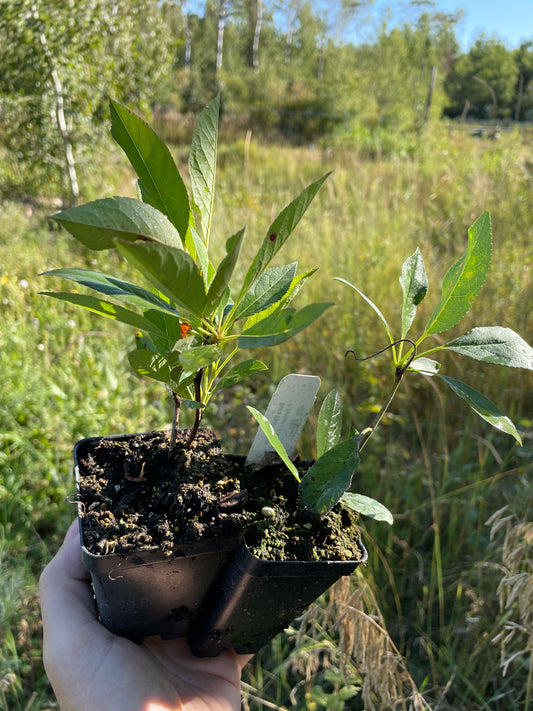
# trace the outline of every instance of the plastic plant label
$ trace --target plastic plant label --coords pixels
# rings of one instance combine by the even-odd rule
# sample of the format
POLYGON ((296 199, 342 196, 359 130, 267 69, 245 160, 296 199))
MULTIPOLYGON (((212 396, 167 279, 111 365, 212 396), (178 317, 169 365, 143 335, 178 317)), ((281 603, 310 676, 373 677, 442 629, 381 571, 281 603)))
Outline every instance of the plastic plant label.
MULTIPOLYGON (((289 456, 294 452, 295 447, 315 400, 320 384, 320 380, 318 376, 296 374, 289 374, 282 379, 271 399, 265 414, 285 448, 289 456)), ((263 466, 278 459, 278 455, 271 446, 263 432, 259 430, 255 437, 246 460, 247 465, 263 466)))

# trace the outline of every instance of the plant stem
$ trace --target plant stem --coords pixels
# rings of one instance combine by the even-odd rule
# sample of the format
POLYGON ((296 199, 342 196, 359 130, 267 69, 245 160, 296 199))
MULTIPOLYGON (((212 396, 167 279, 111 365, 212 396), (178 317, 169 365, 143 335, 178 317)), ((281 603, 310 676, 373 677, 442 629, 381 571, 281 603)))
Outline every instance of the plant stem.
POLYGON ((172 422, 169 449, 168 453, 170 457, 175 447, 177 438, 177 433, 181 403, 181 398, 174 392, 172 392, 174 407, 173 418, 172 422))
POLYGON ((396 378, 396 382, 392 391, 387 401, 381 409, 374 424, 365 440, 360 445, 359 451, 361 451, 375 431, 379 425, 384 416, 388 410, 394 398, 405 373, 405 370, 402 370, 397 373, 396 378))
MULTIPOLYGON (((190 448, 197 434, 200 423, 202 416, 202 408, 197 408, 195 411, 195 419, 192 427, 190 433, 189 439, 187 443, 187 449, 190 448)), ((204 368, 200 368, 197 372, 194 379, 195 393, 195 399, 200 402, 201 398, 201 386, 204 368)))

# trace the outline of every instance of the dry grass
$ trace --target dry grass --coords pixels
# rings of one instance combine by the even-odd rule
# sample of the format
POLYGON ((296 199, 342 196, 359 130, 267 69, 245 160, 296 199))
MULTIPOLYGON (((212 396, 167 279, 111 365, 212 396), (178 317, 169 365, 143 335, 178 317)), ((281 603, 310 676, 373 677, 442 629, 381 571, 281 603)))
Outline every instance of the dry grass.
POLYGON ((501 579, 498 588, 499 601, 502 618, 501 629, 491 642, 500 646, 500 662, 504 678, 508 674, 511 667, 517 664, 529 664, 528 684, 525 692, 524 711, 531 709, 533 677, 533 522, 520 522, 510 510, 508 505, 494 513, 486 523, 491 526, 491 540, 501 529, 505 530, 502 553, 501 579))
MULTIPOLYGON (((362 680, 361 693, 365 711, 427 711, 430 707, 421 694, 407 669, 405 661, 388 633, 377 599, 363 573, 358 571, 355 577, 355 589, 349 578, 341 578, 331 589, 328 605, 319 612, 311 608, 302 619, 297 646, 308 632, 310 626, 316 624, 317 613, 321 618, 320 623, 323 628, 338 631, 338 649, 344 662, 353 665, 359 672, 362 680)), ((311 660, 302 670, 307 676, 316 671, 316 661, 311 660)))

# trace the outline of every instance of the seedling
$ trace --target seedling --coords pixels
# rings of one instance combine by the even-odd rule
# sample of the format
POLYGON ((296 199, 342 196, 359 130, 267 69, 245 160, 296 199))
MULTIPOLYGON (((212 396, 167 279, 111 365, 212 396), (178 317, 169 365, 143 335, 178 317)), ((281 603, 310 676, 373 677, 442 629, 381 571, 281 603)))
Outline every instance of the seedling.
POLYGON ((270 267, 271 261, 290 236, 328 175, 322 176, 285 207, 270 226, 258 250, 238 286, 234 274, 245 231, 240 229, 225 242, 226 254, 216 268, 213 263, 211 245, 216 169, 219 97, 200 116, 192 141, 189 159, 190 195, 167 147, 144 121, 121 105, 111 101, 112 136, 122 148, 138 176, 138 199, 123 197, 105 198, 61 212, 53 217, 85 246, 95 250, 117 249, 144 278, 148 287, 137 285, 107 273, 73 268, 51 270, 45 274, 70 280, 114 299, 118 304, 90 295, 68 292, 44 292, 48 295, 134 327, 137 347, 127 355, 134 371, 167 385, 175 405, 170 450, 174 445, 181 404, 196 410, 188 445, 194 440, 203 412, 213 395, 268 367, 257 359, 238 360, 241 350, 280 345, 316 320, 332 303, 313 303, 296 311, 290 304, 314 270, 297 274, 297 263, 270 267))
MULTIPOLYGON (((348 492, 360 459, 360 453, 378 427, 389 408, 405 375, 412 372, 441 379, 480 416, 497 429, 510 435, 521 445, 521 436, 512 421, 488 399, 469 385, 441 373, 441 364, 430 357, 440 352, 450 351, 482 362, 533 370, 533 348, 513 330, 499 326, 477 327, 443 345, 439 343, 423 350, 422 345, 427 339, 455 327, 468 312, 484 283, 491 263, 492 243, 490 216, 486 212, 469 228, 466 252, 448 271, 443 280, 441 297, 420 336, 416 338, 410 336, 417 309, 428 292, 428 278, 419 248, 403 264, 400 277, 403 299, 401 318, 400 338, 395 339, 391 328, 379 308, 355 286, 343 279, 337 279, 357 292, 374 311, 383 327, 389 342, 377 355, 389 350, 395 376, 392 390, 374 423, 359 433, 353 427, 348 438, 341 441, 342 408, 339 394, 334 390, 326 397, 319 414, 317 433, 317 460, 301 480, 292 462, 287 465, 298 480, 302 506, 318 514, 324 514, 339 501, 361 513, 392 523, 392 516, 381 504, 361 495, 348 492)), ((287 458, 270 424, 261 414, 249 408, 283 461, 287 458)), ((369 358, 358 358, 352 349, 345 353, 363 361, 369 358)))

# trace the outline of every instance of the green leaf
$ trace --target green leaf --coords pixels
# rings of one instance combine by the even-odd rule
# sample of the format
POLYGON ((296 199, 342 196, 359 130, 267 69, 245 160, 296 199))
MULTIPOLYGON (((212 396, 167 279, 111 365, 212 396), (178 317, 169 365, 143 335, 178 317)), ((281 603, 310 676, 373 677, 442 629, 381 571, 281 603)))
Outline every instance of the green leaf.
POLYGON ((129 353, 128 356, 129 363, 133 370, 144 376, 169 385, 171 380, 170 373, 170 368, 166 359, 161 355, 148 350, 138 349, 129 353))
POLYGON ((160 351, 155 345, 152 339, 139 331, 135 333, 135 342, 137 350, 144 350, 149 351, 153 353, 160 353, 160 351))
POLYGON ((374 302, 370 300, 367 296, 351 283, 342 278, 334 277, 334 280, 338 281, 345 284, 357 292, 367 303, 374 311, 377 315, 381 321, 389 337, 391 343, 393 343, 394 339, 390 328, 384 316, 380 310, 374 302))
POLYGON ((157 339, 156 346, 161 350, 169 350, 175 343, 181 339, 181 332, 180 321, 177 315, 173 315, 152 309, 150 309, 143 312, 143 316, 151 323, 155 325, 158 329, 166 334, 166 339, 157 339))
POLYGON ((215 100, 201 113, 193 135, 189 159, 189 168, 193 198, 200 215, 200 222, 202 233, 208 245, 215 189, 218 124, 220 99, 218 95, 215 100))
POLYGON ((241 294, 245 292, 252 283, 265 269, 274 256, 287 240, 303 216, 323 183, 329 175, 329 172, 311 184, 281 212, 271 225, 246 275, 241 294))
POLYGON ((290 460, 285 448, 268 419, 260 412, 251 406, 247 406, 247 408, 257 421, 267 439, 278 455, 297 480, 299 483, 300 479, 298 471, 294 464, 290 460))
POLYGON ((296 273, 297 263, 293 263, 288 265, 279 267, 273 267, 265 270, 242 297, 235 312, 235 318, 247 318, 252 315, 260 312, 281 301, 288 292, 293 282, 296 273))
POLYGON ((307 281, 317 270, 316 268, 294 276, 293 280, 287 292, 283 298, 281 302, 283 306, 288 306, 300 291, 302 287, 307 281))
POLYGON ((340 395, 335 388, 325 397, 319 412, 317 426, 317 458, 319 458, 327 451, 337 444, 340 440, 342 423, 342 405, 340 395))
POLYGON ((350 508, 363 515, 379 521, 384 521, 392 525, 393 523, 393 516, 389 510, 381 503, 369 497, 351 492, 346 492, 341 499, 341 502, 350 508))
POLYGON ((490 264, 492 249, 492 240, 491 225, 489 213, 485 212, 468 230, 468 242, 465 254, 448 271, 443 281, 441 300, 435 309, 426 327, 425 336, 448 330, 457 324, 469 310, 473 301, 480 291, 485 281, 490 264))
POLYGON ((480 327, 476 328, 443 346, 447 349, 483 362, 533 370, 533 348, 520 336, 511 329, 498 326, 492 327, 480 327))
POLYGON ((155 243, 132 243, 118 242, 117 246, 119 250, 147 279, 154 286, 169 297, 180 309, 184 309, 200 318, 206 303, 206 296, 202 279, 194 260, 187 253, 182 250, 155 243))
POLYGON ((124 151, 140 179, 139 187, 144 201, 148 203, 167 216, 184 241, 188 227, 190 210, 187 190, 168 148, 148 125, 148 124, 125 107, 111 100, 110 105, 112 122, 111 135, 124 151))
POLYGON ((315 462, 302 479, 299 486, 300 495, 303 505, 317 514, 322 515, 326 513, 340 500, 344 493, 350 486, 353 475, 359 463, 359 439, 350 439, 342 442, 326 452, 315 462))
POLYGON ((431 359, 425 357, 421 357, 413 360, 410 364, 408 370, 421 373, 425 375, 432 376, 438 374, 441 367, 441 364, 431 359))
POLYGON ((206 304, 204 313, 208 315, 215 309, 216 309, 229 284, 238 258, 244 235, 244 228, 226 241, 226 248, 227 254, 222 260, 219 266, 208 290, 206 304))
POLYGON ((215 345, 204 345, 191 348, 180 353, 178 360, 179 364, 183 366, 184 370, 191 372, 195 372, 209 365, 215 361, 220 357, 220 352, 215 345))
POLYGON ((187 236, 188 245, 187 250, 196 261, 202 273, 205 287, 207 291, 211 273, 214 270, 210 262, 207 247, 198 233, 194 225, 191 222, 187 236))
POLYGON ((151 206, 132 198, 115 197, 101 199, 68 209, 53 216, 55 220, 71 233, 78 241, 93 250, 101 250, 113 248, 117 238, 130 241, 149 240, 181 248, 181 241, 178 233, 174 227, 162 213, 151 206))
POLYGON ((41 294, 62 300, 90 311, 109 318, 134 327, 138 330, 148 332, 166 338, 166 334, 149 321, 142 316, 125 308, 92 296, 72 293, 58 292, 41 292, 41 294))
POLYGON ((404 262, 401 273, 400 282, 403 293, 402 322, 402 338, 405 338, 415 317, 417 305, 424 299, 428 289, 428 280, 422 256, 418 246, 415 253, 404 262))
MULTIPOLYGON (((284 297, 279 301, 271 304, 263 310, 253 314, 246 319, 245 325, 243 330, 247 330, 257 323, 261 321, 275 312, 285 309, 292 301, 298 293, 305 282, 317 269, 298 275, 295 275, 284 297)), ((259 276, 258 282, 262 279, 259 276)))
POLYGON ((461 398, 467 402, 474 411, 490 424, 497 429, 513 436, 518 443, 522 444, 520 436, 511 420, 500 411, 493 403, 480 393, 471 387, 459 381, 446 376, 440 375, 446 384, 461 398))
POLYGON ((290 308, 275 312, 241 333, 239 337, 238 344, 240 348, 249 348, 273 346, 286 341, 305 328, 322 315, 323 312, 334 304, 328 303, 316 303, 307 306, 298 311, 290 308))
POLYGON ((259 371, 269 369, 263 362, 254 359, 250 359, 235 365, 222 376, 218 381, 213 392, 221 390, 235 385, 251 375, 259 371))
POLYGON ((146 309, 152 308, 178 316, 177 311, 161 298, 149 291, 143 288, 117 278, 98 272, 90 270, 65 268, 52 270, 43 273, 44 276, 56 276, 67 279, 105 294, 123 302, 146 309))

